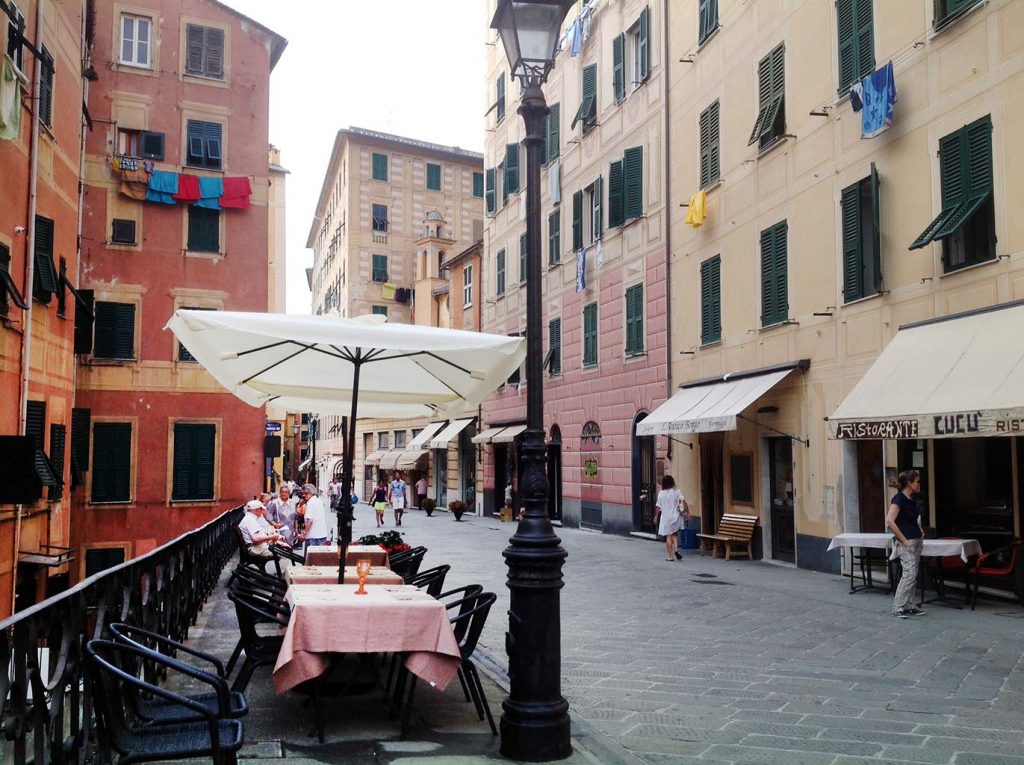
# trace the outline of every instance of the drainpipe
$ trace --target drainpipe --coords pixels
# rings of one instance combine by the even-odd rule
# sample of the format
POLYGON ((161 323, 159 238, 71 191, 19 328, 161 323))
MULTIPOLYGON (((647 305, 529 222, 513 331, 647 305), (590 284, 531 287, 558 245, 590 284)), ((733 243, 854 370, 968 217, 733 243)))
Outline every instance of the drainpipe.
MULTIPOLYGON (((37 207, 39 120, 42 63, 38 55, 34 62, 30 156, 29 202, 26 225, 25 272, 24 294, 29 308, 24 311, 24 323, 22 340, 20 409, 19 416, 19 433, 25 435, 30 368, 31 334, 33 301, 32 290, 34 275, 35 216, 37 207)), ((24 513, 23 505, 19 504, 16 510, 14 544, 12 559, 14 566, 12 573, 11 608, 12 614, 15 606, 17 579, 17 562, 20 545, 21 524, 24 513)), ((42 51, 43 3, 36 3, 35 45, 42 51)))
MULTIPOLYGON (((667 373, 666 378, 666 398, 671 398, 673 393, 672 316, 672 269, 671 220, 674 210, 671 198, 671 168, 670 111, 669 107, 671 58, 669 49, 670 33, 669 14, 670 0, 663 0, 664 57, 663 55, 664 99, 663 113, 664 151, 664 196, 667 213, 666 218, 665 242, 666 254, 666 281, 667 289, 665 314, 667 323, 666 342, 667 373)), ((667 455, 671 460, 673 450, 673 442, 668 438, 667 455)))

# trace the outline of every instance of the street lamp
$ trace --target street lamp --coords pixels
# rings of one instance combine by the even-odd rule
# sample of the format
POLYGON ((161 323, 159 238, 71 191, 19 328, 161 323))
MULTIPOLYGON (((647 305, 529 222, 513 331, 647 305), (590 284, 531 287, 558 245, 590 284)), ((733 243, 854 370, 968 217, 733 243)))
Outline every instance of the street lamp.
POLYGON ((540 157, 545 119, 549 112, 541 87, 554 64, 556 49, 565 15, 576 0, 500 0, 490 27, 499 31, 510 65, 510 77, 518 79, 524 89, 519 110, 525 124, 526 173, 527 269, 527 426, 521 450, 520 495, 526 510, 504 553, 508 570, 507 586, 510 590, 509 629, 505 641, 509 658, 510 696, 503 702, 500 754, 514 760, 538 762, 562 759, 571 755, 569 707, 560 690, 560 590, 563 585, 562 566, 566 555, 548 517, 547 451, 543 418, 543 390, 541 277, 540 157))

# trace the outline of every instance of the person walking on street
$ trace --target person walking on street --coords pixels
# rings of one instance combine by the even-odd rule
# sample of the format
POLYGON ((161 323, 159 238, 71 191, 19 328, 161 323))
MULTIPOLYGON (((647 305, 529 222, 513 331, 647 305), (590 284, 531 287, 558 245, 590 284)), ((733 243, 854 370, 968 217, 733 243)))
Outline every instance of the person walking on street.
POLYGON ((406 489, 406 485, 400 474, 396 472, 392 474, 392 480, 388 488, 388 498, 391 506, 394 512, 395 526, 402 526, 402 516, 404 512, 406 501, 405 493, 406 489))
POLYGON ((376 526, 379 528, 384 526, 384 516, 387 506, 387 488, 384 479, 380 478, 372 496, 371 501, 375 511, 376 519, 376 526))
POLYGON ((658 495, 656 503, 655 521, 658 525, 658 534, 664 536, 666 545, 667 555, 666 560, 671 561, 683 558, 678 549, 678 533, 689 517, 689 509, 684 496, 676 489, 674 478, 670 475, 665 475, 662 480, 662 488, 658 495))
POLYGON ((415 485, 415 489, 417 496, 417 507, 421 509, 427 496, 428 486, 427 476, 423 475, 417 481, 415 485))
POLYGON ((920 492, 920 473, 914 469, 899 473, 895 486, 898 490, 892 499, 886 517, 886 525, 896 538, 902 573, 894 598, 893 609, 894 615, 900 618, 923 615, 925 611, 911 604, 918 576, 923 540, 923 533, 920 523, 920 511, 914 495, 920 492))
POLYGON ((326 510, 321 499, 317 494, 316 486, 311 483, 307 483, 302 487, 305 500, 305 532, 304 536, 306 547, 327 545, 328 532, 326 510))

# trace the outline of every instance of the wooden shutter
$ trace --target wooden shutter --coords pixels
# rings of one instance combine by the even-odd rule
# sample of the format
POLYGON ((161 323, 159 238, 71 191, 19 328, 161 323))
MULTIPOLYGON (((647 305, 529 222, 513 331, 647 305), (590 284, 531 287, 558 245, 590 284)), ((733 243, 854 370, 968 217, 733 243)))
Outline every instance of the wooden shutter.
POLYGON ((584 68, 582 76, 582 88, 584 98, 592 98, 596 99, 597 91, 597 65, 593 64, 584 68))
POLYGON ((592 303, 584 307, 583 316, 583 337, 584 341, 583 354, 583 366, 590 366, 597 363, 597 303, 592 303))
POLYGON ((548 257, 550 265, 556 264, 560 262, 560 210, 556 210, 549 214, 548 224, 549 228, 548 257))
POLYGON ((549 354, 550 360, 548 369, 550 375, 557 375, 561 374, 561 322, 560 318, 554 318, 549 321, 549 354))
POLYGON ((94 426, 92 473, 92 502, 130 502, 131 442, 131 423, 110 422, 104 423, 96 422, 94 426))
POLYGON ((122 359, 135 359, 134 340, 135 318, 135 305, 127 303, 112 304, 116 307, 115 330, 115 358, 122 359))
POLYGON ((624 62, 625 50, 625 34, 620 34, 613 39, 613 88, 614 98, 617 103, 625 97, 625 66, 624 62))
POLYGON ((761 260, 761 275, 762 287, 761 291, 762 327, 774 323, 774 317, 777 312, 775 305, 774 274, 774 261, 772 228, 762 230, 760 238, 761 260))
POLYGON ((495 168, 488 168, 485 173, 485 201, 486 211, 488 215, 493 215, 496 210, 495 175, 495 168))
POLYGON ((967 126, 963 130, 965 137, 964 142, 967 156, 966 195, 968 199, 984 195, 990 192, 992 188, 992 155, 991 140, 992 126, 990 116, 986 117, 967 126))
POLYGON ((50 448, 48 456, 53 473, 57 481, 57 485, 49 488, 48 500, 57 500, 61 498, 63 493, 66 443, 66 425, 53 423, 50 427, 50 448))
POLYGON ((48 127, 52 127, 54 78, 54 61, 49 51, 44 45, 41 50, 42 54, 39 61, 41 67, 39 105, 39 120, 48 127))
POLYGON ((772 240, 772 289, 774 294, 772 304, 775 312, 772 323, 786 321, 788 317, 788 288, 787 247, 788 224, 784 221, 771 228, 772 240))
POLYGON ((623 174, 621 161, 610 162, 609 175, 608 206, 609 210, 608 217, 609 228, 620 227, 624 221, 623 216, 623 174))
POLYGON ((582 218, 583 212, 583 191, 576 191, 573 196, 572 240, 572 247, 574 252, 580 249, 583 244, 583 222, 582 218))
POLYGON ((882 273, 880 259, 880 211, 879 178, 875 164, 871 162, 870 175, 871 219, 872 228, 871 233, 871 255, 874 265, 874 277, 873 282, 874 292, 878 293, 881 289, 882 281, 882 273))
POLYGON ((80 470, 88 470, 90 465, 90 451, 89 446, 90 442, 91 410, 87 408, 73 408, 72 413, 71 437, 72 458, 80 470))
POLYGON ((520 235, 519 260, 519 275, 520 283, 526 283, 528 275, 528 235, 525 233, 520 235))
POLYGON ((623 160, 623 216, 626 221, 639 217, 643 214, 643 147, 634 147, 625 150, 623 160))
POLYGON ((640 81, 646 80, 650 72, 650 46, 649 42, 650 34, 650 15, 649 6, 645 6, 640 15, 639 22, 638 47, 639 67, 640 81))
POLYGON ((186 74, 202 75, 204 71, 203 66, 203 55, 205 36, 205 28, 198 25, 188 24, 186 32, 186 74))
POLYGON ((165 149, 165 134, 160 132, 152 132, 146 131, 141 134, 140 145, 140 157, 161 161, 164 159, 165 149))
POLYGON ((709 108, 709 144, 708 159, 709 172, 708 185, 716 183, 720 180, 720 103, 717 99, 709 108))
POLYGON ((58 279, 53 261, 54 235, 54 220, 38 215, 35 218, 34 264, 35 270, 33 280, 33 297, 45 303, 49 303, 52 294, 56 293, 58 289, 58 279))
POLYGON ((626 355, 633 355, 643 352, 643 289, 641 285, 636 285, 626 290, 626 355))
POLYGON ((204 74, 209 77, 221 79, 224 74, 224 30, 207 26, 205 30, 205 51, 204 74))
POLYGON ((208 500, 214 497, 213 486, 215 454, 216 429, 213 424, 176 423, 174 429, 174 454, 172 478, 172 500, 208 500))
POLYGON ((855 15, 856 27, 855 48, 857 52, 857 76, 863 77, 873 72, 875 67, 875 62, 873 42, 873 0, 855 0, 856 11, 855 15))
POLYGON ((841 194, 842 242, 844 286, 844 303, 862 298, 864 294, 864 285, 863 281, 864 269, 862 254, 860 195, 860 184, 856 183, 844 189, 841 194))
POLYGON ((581 104, 571 125, 571 130, 582 119, 585 130, 593 125, 597 110, 597 64, 584 67, 582 75, 582 91, 581 104))
POLYGON ((701 314, 702 344, 706 344, 719 341, 721 337, 721 324, 720 255, 701 263, 701 314))
POLYGON ((219 238, 219 229, 220 211, 192 206, 188 207, 188 239, 187 246, 189 251, 196 252, 219 252, 220 247, 219 238))
POLYGON ((499 122, 503 120, 505 115, 505 84, 504 73, 501 73, 496 82, 496 97, 497 111, 496 118, 499 122))
POLYGON ((441 165, 433 163, 427 163, 426 167, 427 173, 427 188, 431 190, 441 190, 441 165))
POLYGON ((546 120, 545 139, 545 157, 544 161, 548 162, 556 158, 560 155, 560 104, 557 103, 550 106, 550 112, 546 120))
POLYGON ((761 136, 767 113, 771 105, 772 95, 772 76, 771 53, 760 60, 758 66, 758 77, 759 109, 752 132, 747 145, 755 143, 761 136))
POLYGON ((506 144, 505 175, 505 188, 504 192, 506 197, 519 191, 520 187, 519 170, 519 143, 506 144))
POLYGON ((79 354, 86 354, 91 352, 93 348, 93 331, 95 306, 94 291, 82 289, 78 291, 79 295, 88 308, 76 302, 75 314, 74 353, 79 354))
POLYGON ((222 161, 222 127, 220 123, 208 122, 203 123, 206 165, 213 168, 220 168, 222 161))
POLYGON ((205 158, 205 131, 202 122, 191 120, 187 122, 186 140, 187 138, 186 157, 186 164, 193 165, 202 165, 205 158))
POLYGON ((872 72, 874 68, 873 31, 873 19, 872 0, 836 0, 837 28, 839 64, 839 92, 844 94, 855 81, 872 72))
POLYGON ((45 401, 29 400, 26 405, 26 412, 25 435, 32 438, 36 450, 45 451, 46 405, 45 401))
POLYGON ((593 192, 592 223, 593 239, 596 241, 602 239, 603 227, 603 213, 602 209, 603 181, 602 177, 598 176, 595 180, 593 186, 593 192))
POLYGON ((504 294, 506 286, 506 276, 505 269, 506 253, 503 248, 496 253, 496 294, 500 295, 504 294))
POLYGON ((718 4, 717 0, 700 0, 699 5, 699 32, 698 41, 701 45, 718 26, 718 4))

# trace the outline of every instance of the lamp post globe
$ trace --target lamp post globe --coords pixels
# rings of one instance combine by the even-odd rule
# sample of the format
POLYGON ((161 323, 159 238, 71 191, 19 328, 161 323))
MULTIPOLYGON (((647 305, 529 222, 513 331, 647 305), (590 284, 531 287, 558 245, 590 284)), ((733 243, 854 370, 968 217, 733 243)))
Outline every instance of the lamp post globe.
POLYGON ((520 495, 524 508, 523 517, 503 554, 508 568, 507 586, 510 590, 509 627, 506 638, 510 686, 501 717, 501 755, 514 760, 540 762, 562 759, 571 755, 569 707, 560 690, 560 590, 563 585, 562 566, 566 556, 548 516, 547 450, 543 418, 540 169, 545 119, 549 111, 541 88, 553 66, 565 16, 576 0, 499 0, 491 26, 499 32, 510 65, 510 76, 521 81, 523 93, 519 112, 525 124, 526 174, 527 357, 526 362, 527 402, 527 425, 520 453, 520 495))

